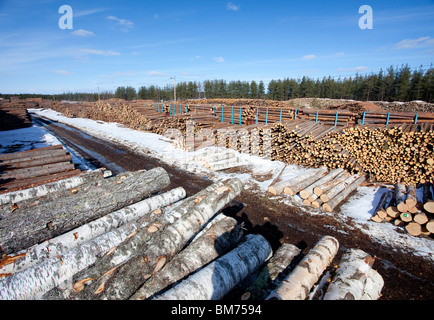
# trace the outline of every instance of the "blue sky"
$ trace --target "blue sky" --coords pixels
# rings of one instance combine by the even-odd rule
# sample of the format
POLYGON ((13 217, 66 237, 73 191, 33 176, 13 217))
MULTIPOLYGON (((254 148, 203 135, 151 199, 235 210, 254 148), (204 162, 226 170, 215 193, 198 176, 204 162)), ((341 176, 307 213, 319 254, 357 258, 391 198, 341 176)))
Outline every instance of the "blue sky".
POLYGON ((179 81, 198 81, 218 79, 268 82, 272 79, 295 78, 306 76, 313 78, 347 76, 362 73, 378 72, 382 68, 407 64, 412 67, 428 67, 434 60, 434 1, 311 1, 240 0, 222 1, 207 0, 167 1, 84 1, 66 0, 58 1, 42 0, 30 1, 18 0, 8 1, 0 0, 0 93, 56 93, 81 91, 114 90, 119 86, 141 86, 173 84, 173 75, 179 81), (358 12, 361 5, 370 5, 373 11, 373 29, 359 29, 359 19, 364 15, 358 12), (62 5, 69 5, 73 11, 73 29, 59 29, 59 19, 64 15, 58 11, 62 5))

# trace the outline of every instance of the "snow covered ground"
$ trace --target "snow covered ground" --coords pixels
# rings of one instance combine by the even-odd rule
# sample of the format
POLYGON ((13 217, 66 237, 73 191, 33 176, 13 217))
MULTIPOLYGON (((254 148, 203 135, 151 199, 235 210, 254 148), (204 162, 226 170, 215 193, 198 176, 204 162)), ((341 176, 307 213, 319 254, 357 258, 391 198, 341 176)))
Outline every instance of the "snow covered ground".
MULTIPOLYGON (((214 172, 204 167, 192 160, 199 153, 204 151, 188 152, 178 149, 165 137, 151 133, 138 131, 126 128, 120 124, 79 118, 68 118, 59 113, 49 109, 33 109, 28 111, 52 120, 75 127, 87 134, 128 146, 135 151, 161 160, 170 165, 176 166, 193 173, 206 176, 214 181, 236 177, 242 180, 246 187, 264 196, 269 186, 282 171, 282 178, 289 178, 300 174, 308 169, 295 165, 286 165, 281 162, 264 159, 257 156, 235 152, 237 156, 246 166, 234 173, 214 172)), ((280 196, 272 197, 276 201, 281 201, 289 205, 296 205, 307 214, 311 215, 313 218, 318 215, 332 215, 351 228, 351 225, 367 234, 374 242, 410 252, 429 260, 434 261, 434 241, 430 239, 414 237, 402 232, 402 228, 396 227, 390 223, 376 223, 370 220, 376 206, 386 188, 376 187, 359 187, 356 194, 349 199, 346 204, 342 205, 339 213, 329 213, 310 206, 303 205, 300 197, 280 196)), ((24 150, 33 146, 39 147, 48 145, 59 144, 58 140, 42 128, 34 126, 28 129, 23 129, 0 133, 0 152, 7 150, 8 145, 22 143, 24 150)), ((86 167, 86 162, 77 155, 73 155, 77 161, 86 167)), ((222 152, 219 148, 213 147, 206 149, 222 152)))

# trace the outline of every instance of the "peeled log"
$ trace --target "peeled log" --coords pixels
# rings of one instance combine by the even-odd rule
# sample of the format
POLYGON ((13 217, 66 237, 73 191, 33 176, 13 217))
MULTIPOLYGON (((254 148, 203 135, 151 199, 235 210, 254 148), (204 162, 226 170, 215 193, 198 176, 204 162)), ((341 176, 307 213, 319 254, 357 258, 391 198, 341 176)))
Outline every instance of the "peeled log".
MULTIPOLYGON (((333 280, 329 286, 325 295, 324 296, 324 300, 362 300, 368 280, 368 278, 373 272, 369 272, 372 268, 374 262, 374 258, 363 251, 358 249, 348 249, 344 254, 340 260, 339 267, 333 280)), ((375 287, 377 288, 378 292, 376 296, 378 297, 384 284, 381 276, 370 279, 369 286, 374 287, 375 282, 380 281, 375 287)), ((371 288, 369 298, 372 298, 372 290, 371 288)))
POLYGON ((346 198, 347 198, 349 194, 359 187, 361 183, 365 182, 365 177, 359 177, 359 178, 348 186, 342 191, 326 203, 323 204, 323 209, 329 212, 332 212, 336 207, 340 203, 346 198))
POLYGON ((314 189, 314 193, 318 199, 318 197, 320 197, 323 192, 325 192, 330 189, 337 185, 349 177, 350 175, 348 172, 344 171, 342 172, 332 180, 315 187, 314 189))
POLYGON ((21 258, 15 259, 15 256, 8 256, 7 258, 0 260, 0 273, 11 274, 22 270, 45 260, 49 258, 54 257, 109 231, 146 215, 149 215, 152 211, 176 202, 187 196, 185 190, 181 187, 170 190, 163 194, 154 196, 106 215, 96 220, 49 240, 17 253, 21 258), (5 259, 13 261, 10 264, 5 259))
POLYGON ((94 300, 99 299, 114 299, 118 300, 127 299, 135 293, 145 281, 155 274, 186 245, 186 244, 201 228, 214 215, 238 195, 243 191, 243 183, 236 178, 228 181, 215 183, 213 186, 219 186, 213 191, 208 193, 197 202, 183 218, 177 220, 166 228, 159 229, 155 231, 143 250, 142 250, 119 266, 108 270, 102 270, 100 278, 96 281, 82 290, 77 298, 94 300))
POLYGON ((297 262, 295 258, 300 254, 301 250, 292 244, 287 244, 283 243, 279 248, 267 262, 256 279, 245 291, 240 300, 264 300, 270 293, 273 290, 278 286, 288 273, 293 270, 297 262))
POLYGON ((109 213, 141 200, 162 189, 169 185, 170 179, 166 171, 162 168, 156 168, 148 171, 140 172, 121 180, 107 178, 101 185, 97 185, 82 192, 78 192, 68 197, 59 199, 55 202, 42 204, 25 211, 12 215, 0 221, 0 253, 7 254, 17 252, 66 232, 74 228, 99 218, 109 213))
POLYGON ((230 252, 218 259, 192 275, 161 295, 156 297, 157 300, 220 300, 239 283, 249 275, 259 268, 263 263, 269 259, 272 254, 271 246, 263 236, 249 234, 241 244, 230 252))
POLYGON ((241 239, 242 231, 235 219, 220 214, 217 216, 222 218, 217 221, 213 222, 216 218, 212 221, 212 225, 204 234, 194 241, 179 253, 156 274, 143 284, 143 285, 129 300, 145 300, 161 290, 167 288, 172 284, 185 277, 222 255, 226 253, 235 246, 241 239))
POLYGON ((321 194, 320 199, 325 203, 329 201, 355 181, 360 177, 356 174, 349 177, 335 186, 330 189, 325 193, 321 194))
POLYGON ((322 175, 326 173, 327 171, 327 167, 322 167, 318 169, 312 174, 312 175, 307 178, 302 180, 302 181, 292 183, 291 185, 285 187, 283 191, 285 192, 283 193, 293 196, 298 193, 302 190, 315 182, 322 177, 322 175))
POLYGON ((309 170, 306 172, 300 175, 290 179, 281 181, 273 185, 268 188, 268 191, 274 195, 278 195, 282 193, 286 187, 290 187, 290 186, 298 184, 304 180, 312 176, 313 175, 317 174, 318 170, 319 169, 312 169, 314 170, 309 170))
POLYGON ((324 271, 331 262, 338 251, 339 245, 338 240, 330 236, 325 236, 318 241, 318 242, 303 259, 293 271, 284 279, 282 284, 272 293, 267 298, 267 300, 304 300, 308 295, 313 285, 317 282, 324 271))
POLYGON ((308 199, 313 193, 314 188, 330 181, 343 171, 342 167, 337 169, 333 170, 309 186, 300 191, 300 195, 302 199, 308 199))

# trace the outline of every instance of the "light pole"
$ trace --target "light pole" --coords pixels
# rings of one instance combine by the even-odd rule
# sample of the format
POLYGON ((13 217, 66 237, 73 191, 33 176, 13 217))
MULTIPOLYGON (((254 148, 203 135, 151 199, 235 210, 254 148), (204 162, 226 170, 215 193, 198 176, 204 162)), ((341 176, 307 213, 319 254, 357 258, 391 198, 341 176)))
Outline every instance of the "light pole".
POLYGON ((174 79, 174 102, 176 105, 176 76, 173 77, 169 79, 174 79))

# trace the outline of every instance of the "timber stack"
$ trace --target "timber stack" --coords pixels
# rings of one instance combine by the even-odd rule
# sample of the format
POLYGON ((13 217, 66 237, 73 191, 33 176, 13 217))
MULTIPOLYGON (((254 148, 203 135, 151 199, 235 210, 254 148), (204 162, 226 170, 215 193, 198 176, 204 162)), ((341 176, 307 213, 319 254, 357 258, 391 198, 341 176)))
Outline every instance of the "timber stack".
POLYGON ((388 222, 392 223, 396 226, 401 227, 409 234, 413 236, 429 236, 434 233, 434 204, 432 188, 432 182, 427 182, 417 185, 405 185, 399 182, 395 184, 393 190, 386 190, 382 195, 370 220, 380 223, 388 222))
POLYGON ((303 204, 310 205, 328 212, 332 212, 354 191, 365 181, 365 177, 354 174, 352 175, 341 168, 333 169, 328 171, 327 167, 321 167, 316 169, 309 169, 304 173, 289 179, 284 179, 269 186, 268 190, 272 195, 286 194, 294 197, 298 195, 302 199, 303 204))
POLYGON ((62 145, 57 145, 53 146, 45 147, 20 152, 5 154, 0 154, 0 194, 27 188, 79 175, 81 172, 78 168, 77 170, 72 162, 72 155, 63 148, 62 145))
MULTIPOLYGON (((0 206, 1 218, 1 246, 3 255, 0 261, 0 300, 87 300, 202 299, 221 300, 236 292, 242 292, 243 301, 254 297, 265 300, 272 293, 286 291, 288 276, 310 284, 304 288, 296 286, 294 290, 310 291, 315 281, 332 261, 339 245, 337 240, 328 236, 321 239, 304 259, 300 260, 301 249, 286 243, 274 252, 266 239, 261 235, 245 233, 244 228, 233 218, 220 213, 245 188, 239 179, 217 182, 189 197, 182 187, 167 189, 170 182, 167 172, 160 167, 148 171, 126 172, 114 176, 99 170, 67 182, 35 187, 19 197, 11 196, 8 202, 0 206), (30 215, 42 223, 24 223, 30 215), (271 276, 268 283, 263 281, 267 274, 271 276), (91 203, 96 197, 99 203, 91 203), (313 272, 303 273, 307 268, 313 272), (103 201, 104 207, 97 205, 103 201), (39 238, 36 233, 44 233, 39 238)), ((378 299, 383 285, 381 275, 374 282, 374 295, 354 297, 357 299, 378 299)), ((341 291, 350 289, 341 284, 341 279, 350 269, 333 284, 341 291)), ((373 285, 363 277, 361 286, 365 292, 373 285)), ((279 298, 288 299, 304 299, 298 294, 279 298)))

